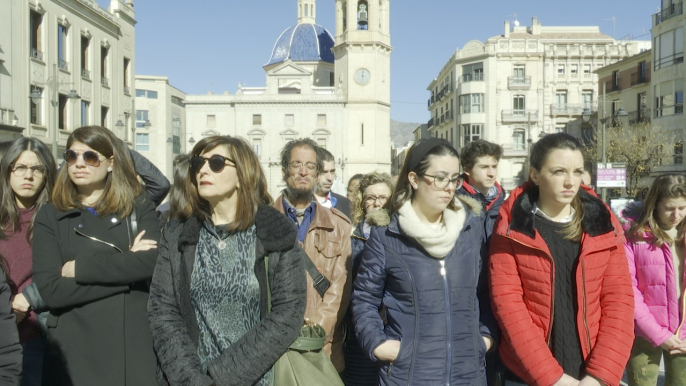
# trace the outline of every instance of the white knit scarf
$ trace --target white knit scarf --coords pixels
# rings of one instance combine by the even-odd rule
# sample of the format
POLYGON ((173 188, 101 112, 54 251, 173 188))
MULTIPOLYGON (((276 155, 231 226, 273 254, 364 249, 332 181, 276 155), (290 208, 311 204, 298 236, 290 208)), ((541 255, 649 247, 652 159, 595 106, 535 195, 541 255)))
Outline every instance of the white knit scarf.
POLYGON ((433 257, 438 259, 442 259, 450 253, 454 247, 457 239, 464 225, 466 217, 466 211, 460 207, 455 211, 448 208, 444 210, 441 223, 439 228, 435 229, 421 222, 409 200, 398 210, 398 215, 399 226, 406 235, 414 239, 433 257))

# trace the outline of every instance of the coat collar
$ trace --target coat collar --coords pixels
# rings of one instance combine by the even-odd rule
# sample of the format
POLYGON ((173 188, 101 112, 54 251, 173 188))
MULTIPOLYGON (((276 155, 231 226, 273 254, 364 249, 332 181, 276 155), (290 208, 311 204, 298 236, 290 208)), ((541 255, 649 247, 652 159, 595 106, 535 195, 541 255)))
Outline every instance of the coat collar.
MULTIPOLYGON (((481 204, 475 199, 469 196, 465 195, 456 195, 455 197, 458 199, 461 205, 461 210, 466 210, 467 212, 464 225, 465 229, 473 221, 477 220, 481 221, 480 216, 482 209, 481 204)), ((399 224, 397 211, 390 216, 390 220, 388 224, 388 230, 399 235, 402 234, 399 224)))
MULTIPOLYGON (((329 231, 334 230, 334 226, 329 214, 325 209, 327 209, 314 200, 315 206, 315 216, 312 220, 310 224, 310 230, 315 229, 323 229, 329 231)), ((275 200, 274 208, 281 213, 285 213, 285 209, 283 205, 283 193, 275 200)))
MULTIPOLYGON (((510 199, 514 199, 508 231, 513 230, 534 239, 535 233, 533 205, 538 199, 539 195, 539 188, 530 182, 521 187, 518 191, 512 193, 517 195, 510 199)), ((591 237, 594 237, 612 232, 617 232, 614 227, 609 209, 595 196, 584 189, 580 189, 578 194, 585 213, 582 222, 584 233, 591 237)))

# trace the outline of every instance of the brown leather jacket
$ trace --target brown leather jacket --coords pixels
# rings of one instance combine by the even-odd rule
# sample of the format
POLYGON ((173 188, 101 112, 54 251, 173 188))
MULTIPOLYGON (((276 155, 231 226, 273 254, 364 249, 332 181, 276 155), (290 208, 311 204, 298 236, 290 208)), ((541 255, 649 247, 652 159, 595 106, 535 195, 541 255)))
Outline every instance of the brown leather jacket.
MULTIPOLYGON (((322 326, 327 333, 327 342, 324 348, 338 371, 342 372, 345 367, 342 349, 344 335, 341 323, 346 312, 350 299, 352 286, 351 273, 351 227, 350 220, 341 212, 334 208, 328 209, 316 203, 315 216, 311 223, 303 244, 304 250, 317 268, 332 283, 322 299, 314 287, 312 278, 307 273, 307 304, 305 317, 322 326)), ((282 194, 275 201, 274 207, 281 212, 285 213, 282 194)))

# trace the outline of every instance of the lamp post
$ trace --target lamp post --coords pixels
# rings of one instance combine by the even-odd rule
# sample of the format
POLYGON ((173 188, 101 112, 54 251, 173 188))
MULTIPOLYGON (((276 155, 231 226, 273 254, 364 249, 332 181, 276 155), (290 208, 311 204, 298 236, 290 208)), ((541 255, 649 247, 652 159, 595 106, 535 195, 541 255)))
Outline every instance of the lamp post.
MULTIPOLYGON (((609 100, 606 95, 606 84, 603 82, 602 89, 602 94, 598 99, 598 104, 602 104, 602 119, 599 119, 600 123, 602 143, 601 162, 604 168, 607 162, 606 155, 606 127, 605 123, 606 115, 606 103, 615 103, 615 101, 609 100)), ((595 128, 590 118, 591 118, 592 113, 590 108, 584 108, 582 114, 583 121, 591 124, 595 128)), ((607 187, 601 187, 601 197, 604 203, 606 202, 607 196, 607 187)), ((622 108, 617 111, 616 116, 621 117, 628 117, 628 113, 622 108)))
MULTIPOLYGON (((51 92, 51 98, 50 102, 53 107, 54 122, 55 126, 52 132, 52 153, 55 160, 58 160, 58 145, 59 127, 58 116, 59 96, 58 98, 59 87, 63 85, 73 85, 73 82, 59 82, 59 75, 57 69, 57 64, 53 64, 53 75, 47 79, 45 83, 39 83, 40 85, 47 86, 51 92)), ((29 98, 37 105, 42 98, 40 93, 35 90, 29 94, 29 98)), ((72 100, 80 99, 80 97, 75 89, 71 89, 67 97, 72 100)))

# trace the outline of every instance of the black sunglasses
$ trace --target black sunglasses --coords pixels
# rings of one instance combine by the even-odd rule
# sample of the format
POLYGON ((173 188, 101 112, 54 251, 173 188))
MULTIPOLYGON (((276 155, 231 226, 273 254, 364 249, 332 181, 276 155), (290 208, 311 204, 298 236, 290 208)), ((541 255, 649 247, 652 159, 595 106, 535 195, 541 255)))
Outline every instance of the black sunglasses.
POLYGON ((208 158, 200 156, 193 156, 190 161, 190 168, 193 174, 197 174, 202 168, 207 161, 208 161, 210 170, 215 173, 219 173, 228 165, 235 166, 235 162, 229 158, 216 154, 208 158), (230 162, 230 164, 227 164, 226 161, 230 162))
POLYGON ((79 155, 82 155, 84 161, 87 165, 95 167, 99 166, 101 162, 100 156, 97 152, 88 150, 81 153, 75 151, 70 149, 66 149, 63 154, 63 158, 69 166, 74 165, 77 161, 79 155))

